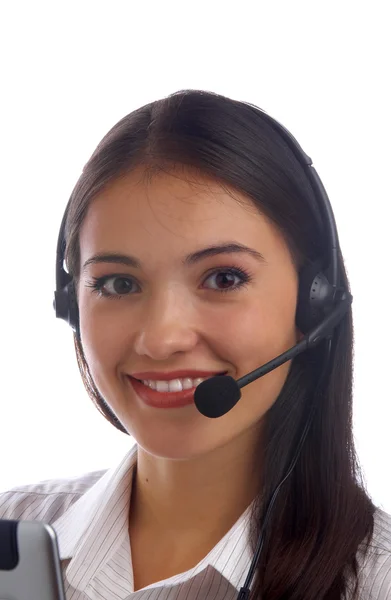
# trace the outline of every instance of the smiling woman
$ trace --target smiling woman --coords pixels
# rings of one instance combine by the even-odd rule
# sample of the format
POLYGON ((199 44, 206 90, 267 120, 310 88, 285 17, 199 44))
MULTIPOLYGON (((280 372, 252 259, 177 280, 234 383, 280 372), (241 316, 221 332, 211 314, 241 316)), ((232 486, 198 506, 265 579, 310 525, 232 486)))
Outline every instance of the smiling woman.
POLYGON ((28 514, 52 522, 59 538, 67 598, 136 598, 144 600, 234 599, 245 584, 242 596, 265 600, 391 599, 391 519, 368 498, 357 466, 352 431, 352 321, 350 301, 316 347, 280 364, 242 390, 241 402, 211 419, 200 412, 194 398, 206 380, 238 380, 306 340, 311 330, 333 314, 337 298, 350 297, 344 263, 326 200, 320 201, 308 160, 281 126, 255 107, 210 93, 187 90, 147 105, 126 116, 105 136, 86 165, 70 199, 59 238, 57 312, 73 326, 80 370, 88 393, 102 414, 118 429, 135 437, 136 444, 118 466, 103 474, 91 474, 69 482, 50 482, 46 487, 10 493, 2 503, 10 517, 24 505, 28 514), (250 591, 245 583, 248 570, 255 575, 250 591), (62 271, 64 251, 69 275, 62 271), (34 500, 37 512, 27 511, 34 500), (50 496, 51 508, 42 505, 50 496))
POLYGON ((245 399, 236 410, 214 423, 194 411, 193 394, 153 390, 136 380, 145 379, 158 382, 170 380, 176 385, 178 378, 198 378, 226 372, 236 379, 295 344, 299 334, 295 326, 297 273, 289 251, 279 231, 242 195, 239 200, 219 184, 192 172, 157 172, 145 178, 145 167, 139 167, 108 185, 90 205, 79 233, 80 262, 84 267, 77 280, 81 346, 91 377, 103 398, 110 398, 110 408, 143 449, 154 455, 174 459, 190 459, 199 457, 234 440, 247 444, 246 434, 257 439, 261 419, 280 392, 288 371, 288 364, 246 389, 245 399), (193 405, 191 409, 177 413, 145 410, 145 405, 172 406, 193 405), (126 261, 113 263, 113 256, 126 256, 126 261), (110 253, 110 263, 101 258, 110 253))

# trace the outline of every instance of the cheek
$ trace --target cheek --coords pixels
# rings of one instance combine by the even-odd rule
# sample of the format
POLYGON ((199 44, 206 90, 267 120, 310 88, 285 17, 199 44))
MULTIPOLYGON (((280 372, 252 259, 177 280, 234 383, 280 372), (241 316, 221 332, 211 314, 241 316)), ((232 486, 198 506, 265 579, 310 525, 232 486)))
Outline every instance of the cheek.
POLYGON ((219 353, 239 370, 238 377, 252 370, 274 358, 294 345, 297 339, 295 322, 296 302, 296 292, 295 287, 292 292, 280 297, 258 297, 256 301, 252 298, 229 311, 217 311, 209 320, 208 329, 211 333, 210 338, 220 349, 219 353))
POLYGON ((112 372, 123 354, 127 329, 124 325, 124 320, 120 310, 116 310, 115 303, 122 301, 120 300, 113 300, 109 302, 101 303, 97 302, 96 298, 89 298, 87 293, 81 293, 79 305, 80 315, 80 328, 82 347, 92 376, 99 388, 99 381, 104 378, 106 372, 112 372))
MULTIPOLYGON (((276 299, 272 302, 267 298, 260 298, 259 302, 252 302, 240 310, 240 318, 235 318, 234 314, 219 318, 216 314, 213 324, 213 340, 220 340, 219 354, 233 366, 233 376, 237 379, 263 365, 295 345, 297 338, 295 322, 296 296, 296 288, 293 287, 292 292, 287 291, 286 295, 276 299)), ((287 362, 242 389, 242 399, 231 415, 245 423, 251 423, 262 418, 278 398, 288 375, 291 363, 287 362)))

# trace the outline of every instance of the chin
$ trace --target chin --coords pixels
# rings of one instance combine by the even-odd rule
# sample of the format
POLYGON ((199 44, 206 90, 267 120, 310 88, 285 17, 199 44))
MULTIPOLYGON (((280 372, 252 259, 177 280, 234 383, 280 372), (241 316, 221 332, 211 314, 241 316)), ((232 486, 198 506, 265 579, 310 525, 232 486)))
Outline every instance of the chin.
POLYGON ((162 435, 148 435, 148 432, 142 435, 132 434, 138 445, 145 452, 157 458, 181 461, 186 461, 195 459, 204 455, 213 450, 213 443, 201 443, 195 436, 191 439, 184 440, 182 436, 162 435))
POLYGON ((222 428, 216 427, 216 420, 208 420, 201 426, 188 426, 181 427, 178 423, 171 427, 166 424, 160 423, 159 427, 153 426, 135 427, 133 422, 133 427, 129 431, 136 441, 138 445, 145 452, 154 457, 164 459, 176 461, 188 461, 200 459, 209 455, 228 445, 237 439, 237 435, 228 428, 222 428))

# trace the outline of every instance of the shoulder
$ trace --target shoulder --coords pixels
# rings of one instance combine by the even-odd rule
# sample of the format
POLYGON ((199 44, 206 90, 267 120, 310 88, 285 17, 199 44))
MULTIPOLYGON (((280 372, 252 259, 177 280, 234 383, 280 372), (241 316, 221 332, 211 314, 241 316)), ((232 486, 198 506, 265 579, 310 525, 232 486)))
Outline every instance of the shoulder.
POLYGON ((374 515, 374 527, 372 539, 369 545, 368 551, 364 559, 360 560, 360 570, 361 594, 360 598, 375 600, 391 600, 391 516, 378 507, 374 515))
POLYGON ((33 484, 15 487, 10 490, 0 493, 0 519, 31 520, 39 520, 51 523, 61 516, 65 511, 85 493, 107 472, 103 470, 89 473, 70 478, 48 480, 33 484))

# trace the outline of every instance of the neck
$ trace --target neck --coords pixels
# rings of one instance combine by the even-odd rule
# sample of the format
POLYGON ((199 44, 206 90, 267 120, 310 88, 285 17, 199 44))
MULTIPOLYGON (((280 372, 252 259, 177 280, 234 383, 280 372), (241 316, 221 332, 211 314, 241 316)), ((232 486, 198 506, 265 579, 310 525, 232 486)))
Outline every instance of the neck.
POLYGON ((232 526, 251 503, 257 492, 261 475, 261 458, 257 453, 259 449, 259 429, 253 431, 207 454, 188 460, 179 461, 154 456, 138 447, 137 467, 133 483, 131 504, 130 525, 138 528, 153 531, 155 535, 166 536, 178 540, 190 535, 205 536, 206 531, 211 540, 220 539, 232 526))

